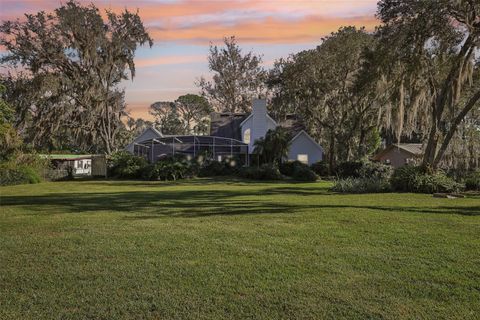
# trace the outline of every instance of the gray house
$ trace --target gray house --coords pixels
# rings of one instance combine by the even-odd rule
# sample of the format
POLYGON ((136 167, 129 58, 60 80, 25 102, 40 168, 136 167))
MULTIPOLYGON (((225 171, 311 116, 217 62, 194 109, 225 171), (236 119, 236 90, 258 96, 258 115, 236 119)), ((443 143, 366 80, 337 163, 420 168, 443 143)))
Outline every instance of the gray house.
POLYGON ((230 138, 239 140, 248 145, 248 153, 251 154, 254 150, 254 142, 258 139, 265 136, 268 130, 281 126, 286 128, 290 131, 292 138, 288 158, 291 161, 297 160, 310 165, 323 159, 323 148, 310 136, 306 132, 300 122, 296 120, 294 116, 288 117, 284 122, 278 122, 268 115, 266 101, 265 99, 256 99, 253 101, 252 112, 248 114, 214 113, 211 117, 211 136, 230 138))
POLYGON ((210 135, 206 136, 190 135, 164 135, 158 130, 154 128, 149 128, 136 138, 126 147, 126 151, 147 158, 150 162, 154 162, 166 155, 182 154, 191 157, 207 152, 213 159, 218 160, 234 156, 240 157, 245 164, 249 163, 249 154, 253 153, 255 140, 265 136, 268 130, 281 126, 287 128, 292 136, 291 145, 287 160, 293 161, 297 160, 310 165, 323 159, 323 149, 314 139, 307 134, 300 122, 293 117, 289 117, 284 121, 279 123, 267 114, 266 99, 255 99, 253 103, 252 112, 247 114, 217 113, 211 113, 211 120, 210 135))

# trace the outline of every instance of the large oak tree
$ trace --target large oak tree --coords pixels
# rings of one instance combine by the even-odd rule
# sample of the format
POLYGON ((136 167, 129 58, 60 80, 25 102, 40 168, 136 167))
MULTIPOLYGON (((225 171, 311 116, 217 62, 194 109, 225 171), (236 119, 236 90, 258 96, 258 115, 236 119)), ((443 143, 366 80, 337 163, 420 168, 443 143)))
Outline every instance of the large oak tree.
POLYGON ((378 3, 378 16, 383 23, 376 33, 380 43, 377 49, 377 68, 382 75, 382 81, 389 92, 390 103, 386 105, 388 117, 386 124, 396 131, 399 138, 402 133, 420 132, 425 134, 425 152, 422 164, 426 170, 437 170, 457 132, 464 124, 465 120, 478 105, 480 98, 480 83, 477 75, 479 66, 478 53, 480 38, 480 2, 476 0, 426 0, 422 1, 410 0, 383 0, 378 3))
POLYGON ((69 1, 51 13, 41 12, 34 14, 26 14, 24 20, 6 21, 0 27, 0 44, 6 48, 7 52, 1 59, 1 64, 8 64, 12 72, 8 74, 6 83, 10 85, 7 98, 17 110, 18 115, 17 124, 26 126, 32 143, 40 147, 55 145, 53 139, 57 139, 57 144, 67 140, 84 149, 94 146, 94 151, 103 151, 109 154, 118 147, 118 135, 123 126, 121 119, 125 114, 124 91, 118 86, 123 80, 132 79, 135 75, 134 55, 137 47, 146 44, 152 45, 152 41, 147 32, 138 14, 126 10, 118 14, 107 10, 105 17, 93 4, 84 6, 74 1, 69 1))

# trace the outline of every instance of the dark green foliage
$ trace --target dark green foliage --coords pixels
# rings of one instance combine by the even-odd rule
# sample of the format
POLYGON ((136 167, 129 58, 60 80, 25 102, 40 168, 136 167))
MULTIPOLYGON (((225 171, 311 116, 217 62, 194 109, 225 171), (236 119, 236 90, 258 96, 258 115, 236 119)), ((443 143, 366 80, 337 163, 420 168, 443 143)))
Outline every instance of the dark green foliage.
POLYGON ((17 166, 10 166, 4 163, 0 164, 0 185, 6 185, 29 184, 37 183, 41 182, 41 178, 39 174, 35 170, 34 168, 27 166, 23 165, 17 166))
POLYGON ((141 177, 142 170, 147 166, 147 160, 142 157, 135 156, 130 153, 123 151, 115 153, 108 159, 108 176, 111 177, 123 179, 137 179, 141 177))
POLYGON ((173 181, 190 177, 194 176, 193 164, 184 158, 182 157, 167 157, 158 161, 154 164, 150 164, 144 167, 141 175, 142 179, 147 180, 173 180, 173 181))
POLYGON ((395 191, 402 191, 406 192, 413 191, 415 188, 416 181, 418 176, 422 175, 423 173, 420 167, 412 166, 408 165, 395 169, 391 179, 391 183, 392 187, 395 191))
POLYGON ((475 171, 477 172, 473 173, 467 177, 465 181, 465 185, 467 190, 475 190, 480 191, 480 171, 475 171))
POLYGON ((317 181, 318 177, 308 166, 295 166, 294 169, 292 177, 294 180, 301 181, 307 181, 312 182, 317 181))
POLYGON ((240 169, 239 175, 244 178, 255 180, 281 180, 282 176, 280 172, 276 166, 268 164, 264 164, 259 167, 244 167, 240 169))
POLYGON ((292 177, 294 180, 303 181, 316 181, 318 178, 316 174, 311 170, 309 166, 299 161, 291 161, 280 164, 279 169, 280 173, 286 176, 292 177))
POLYGON ((370 193, 387 192, 391 190, 390 183, 390 178, 392 174, 392 167, 379 163, 367 161, 355 161, 353 162, 345 162, 341 164, 338 169, 339 180, 335 181, 335 184, 332 190, 337 192, 352 193, 370 193))
POLYGON ((392 169, 390 166, 382 164, 377 162, 363 161, 353 161, 349 162, 344 162, 339 165, 338 170, 338 176, 342 178, 367 178, 382 179, 384 180, 389 179, 392 173, 392 169))
POLYGON ((279 170, 283 175, 290 176, 290 177, 293 176, 295 169, 301 167, 308 167, 307 165, 299 161, 287 161, 289 162, 285 162, 279 165, 279 170))
POLYGON ((375 179, 386 180, 390 179, 391 176, 393 172, 393 170, 391 166, 383 164, 379 162, 363 161, 361 166, 358 172, 359 177, 366 178, 371 178, 375 179))
POLYGON ((258 157, 261 163, 273 164, 277 165, 281 163, 283 159, 287 157, 291 142, 291 138, 290 133, 286 128, 280 127, 276 127, 278 128, 268 130, 264 138, 257 139, 254 143, 254 152, 258 157))
POLYGON ((199 171, 199 177, 207 177, 222 176, 231 175, 235 174, 238 170, 237 169, 236 162, 234 161, 225 160, 220 162, 218 161, 208 161, 203 164, 199 171))
POLYGON ((391 188, 388 180, 383 179, 371 178, 346 178, 342 179, 336 180, 334 185, 331 189, 332 191, 344 193, 373 193, 390 192, 391 188))
POLYGON ((311 169, 319 176, 324 177, 329 175, 329 172, 328 163, 322 160, 311 165, 311 169))
POLYGON ((340 164, 337 169, 338 176, 342 178, 356 178, 360 177, 360 172, 359 172, 363 164, 361 161, 347 161, 340 163, 340 164))
POLYGON ((27 184, 38 183, 42 181, 42 177, 48 166, 48 161, 40 158, 34 154, 29 154, 17 153, 6 161, 0 162, 0 185, 8 185, 27 184))
POLYGON ((456 182, 442 173, 428 174, 423 171, 421 167, 411 166, 407 165, 396 169, 393 174, 391 180, 392 188, 396 191, 420 193, 454 192, 455 192, 461 189, 462 185, 456 182))

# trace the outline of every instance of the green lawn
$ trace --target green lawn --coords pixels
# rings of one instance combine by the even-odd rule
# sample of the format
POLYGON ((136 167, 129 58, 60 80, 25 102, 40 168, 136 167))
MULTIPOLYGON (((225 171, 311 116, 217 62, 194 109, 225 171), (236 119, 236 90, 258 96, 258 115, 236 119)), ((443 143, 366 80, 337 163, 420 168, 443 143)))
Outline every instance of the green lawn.
POLYGON ((401 194, 343 195, 328 193, 329 183, 312 184, 227 182, 201 179, 178 183, 157 183, 105 181, 62 182, 0 188, 0 319, 319 319, 323 318, 452 319, 478 319, 480 314, 480 198, 438 199, 428 195, 401 194))

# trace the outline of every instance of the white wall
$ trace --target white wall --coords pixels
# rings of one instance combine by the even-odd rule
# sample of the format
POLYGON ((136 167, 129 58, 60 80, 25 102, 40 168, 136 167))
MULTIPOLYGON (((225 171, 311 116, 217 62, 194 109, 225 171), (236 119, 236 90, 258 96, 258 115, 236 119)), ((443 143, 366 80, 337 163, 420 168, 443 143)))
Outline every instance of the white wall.
POLYGON ((298 160, 298 155, 308 155, 308 165, 315 163, 322 160, 323 156, 323 149, 320 147, 308 137, 306 133, 303 132, 292 141, 288 156, 288 161, 293 161, 298 160))
POLYGON ((268 116, 267 112, 266 99, 254 99, 253 102, 251 117, 248 118, 243 124, 241 129, 242 137, 242 142, 246 130, 250 129, 250 134, 249 153, 252 153, 254 149, 254 143, 256 140, 265 136, 268 130, 276 128, 277 124, 268 116))

